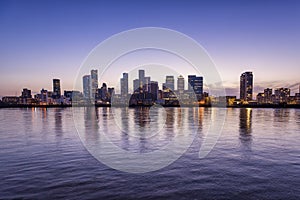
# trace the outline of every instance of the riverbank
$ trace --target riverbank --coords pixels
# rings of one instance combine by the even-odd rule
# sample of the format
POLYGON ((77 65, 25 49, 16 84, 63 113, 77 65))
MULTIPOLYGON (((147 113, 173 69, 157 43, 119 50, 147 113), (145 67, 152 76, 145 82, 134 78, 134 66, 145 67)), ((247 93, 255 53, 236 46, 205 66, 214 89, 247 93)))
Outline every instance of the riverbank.
MULTIPOLYGON (((59 105, 8 105, 2 104, 1 106, 0 104, 0 108, 58 108, 77 107, 112 107, 112 105, 110 104, 100 104, 92 105, 94 104, 76 105, 63 105, 65 104, 59 105)), ((299 109, 300 107, 300 105, 298 104, 278 104, 270 105, 272 104, 269 104, 265 105, 242 105, 226 106, 228 108, 295 108, 299 109)), ((197 106, 191 105, 159 105, 162 107, 195 107, 197 106)), ((199 105, 199 107, 223 107, 225 106, 216 105, 199 105)), ((128 106, 128 107, 132 108, 139 107, 151 107, 151 105, 148 105, 144 106, 140 105, 138 106, 128 106)), ((113 107, 127 107, 127 106, 117 105, 113 105, 113 107)))

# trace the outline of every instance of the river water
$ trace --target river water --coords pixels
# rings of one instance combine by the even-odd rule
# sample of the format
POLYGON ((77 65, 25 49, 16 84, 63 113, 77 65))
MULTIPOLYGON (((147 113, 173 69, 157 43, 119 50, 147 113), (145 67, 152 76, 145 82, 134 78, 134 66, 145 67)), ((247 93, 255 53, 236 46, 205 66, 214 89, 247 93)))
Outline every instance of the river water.
POLYGON ((0 110, 0 199, 24 198, 29 199, 188 199, 300 199, 300 109, 227 108, 157 108, 153 109, 145 108, 9 108, 0 110), (144 160, 139 158, 133 162, 126 163, 129 157, 115 156, 116 152, 109 148, 104 155, 116 159, 112 161, 103 159, 95 154, 95 146, 101 145, 99 138, 103 138, 103 133, 115 148, 139 156, 145 155, 144 160), (205 145, 205 141, 210 135, 214 136, 210 142, 207 153, 203 158, 199 158, 199 150, 205 145), (169 144, 174 143, 178 144, 152 157, 145 156, 154 152, 158 152, 169 144), (222 130, 212 128, 212 122, 217 121, 222 130), (185 148, 179 149, 184 145, 189 145, 185 148), (138 170, 143 167, 142 173, 138 170))

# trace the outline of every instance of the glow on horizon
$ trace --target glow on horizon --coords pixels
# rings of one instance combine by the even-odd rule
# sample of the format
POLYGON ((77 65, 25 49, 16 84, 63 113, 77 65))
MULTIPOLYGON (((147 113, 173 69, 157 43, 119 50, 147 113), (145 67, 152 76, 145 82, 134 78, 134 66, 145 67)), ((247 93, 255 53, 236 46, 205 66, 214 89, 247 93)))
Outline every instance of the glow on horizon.
MULTIPOLYGON (((1 70, 0 79, 0 96, 20 94, 21 90, 26 87, 37 93, 43 88, 52 90, 52 78, 61 78, 62 90, 71 90, 78 70, 85 57, 97 44, 114 34, 133 28, 149 26, 165 27, 179 31, 193 38, 203 46, 213 59, 222 78, 225 87, 230 91, 229 95, 238 95, 239 77, 242 72, 249 70, 254 73, 254 93, 261 92, 262 88, 288 87, 294 84, 291 93, 298 92, 300 61, 298 54, 300 50, 300 1, 254 1, 242 3, 238 1, 212 2, 191 1, 187 3, 183 1, 145 2, 136 1, 104 2, 92 2, 88 4, 83 1, 70 2, 66 1, 40 1, 0 1, 0 40, 1 44, 0 49, 1 70)), ((104 81, 108 82, 112 87, 116 87, 118 82, 110 80, 100 80, 100 85, 104 81)))

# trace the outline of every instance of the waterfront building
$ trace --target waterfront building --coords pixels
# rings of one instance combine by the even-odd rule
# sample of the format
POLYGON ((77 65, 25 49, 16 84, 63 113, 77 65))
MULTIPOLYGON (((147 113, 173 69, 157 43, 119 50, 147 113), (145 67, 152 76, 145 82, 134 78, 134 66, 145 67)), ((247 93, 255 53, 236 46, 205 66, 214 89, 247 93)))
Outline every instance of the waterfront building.
POLYGON ((240 99, 246 101, 251 101, 253 98, 253 76, 252 72, 245 72, 241 74, 240 79, 240 99))
POLYGON ((182 93, 184 91, 185 85, 184 78, 181 74, 177 79, 177 89, 179 93, 182 93))
POLYGON ((52 97, 53 99, 57 99, 61 98, 61 92, 60 79, 53 79, 53 93, 52 97))
POLYGON ((169 90, 174 91, 174 76, 166 76, 166 78, 165 87, 171 89, 169 90))
POLYGON ((90 98, 91 90, 91 77, 90 75, 87 75, 83 76, 83 94, 85 98, 90 98))
POLYGON ((123 73, 123 77, 120 79, 121 95, 121 96, 126 97, 127 97, 128 93, 128 73, 123 73))
POLYGON ((194 75, 188 75, 188 88, 189 92, 194 92, 198 100, 202 99, 203 91, 203 77, 194 75))
POLYGON ((91 97, 94 99, 96 96, 97 91, 98 87, 98 70, 94 69, 92 69, 91 72, 90 81, 91 93, 91 97))

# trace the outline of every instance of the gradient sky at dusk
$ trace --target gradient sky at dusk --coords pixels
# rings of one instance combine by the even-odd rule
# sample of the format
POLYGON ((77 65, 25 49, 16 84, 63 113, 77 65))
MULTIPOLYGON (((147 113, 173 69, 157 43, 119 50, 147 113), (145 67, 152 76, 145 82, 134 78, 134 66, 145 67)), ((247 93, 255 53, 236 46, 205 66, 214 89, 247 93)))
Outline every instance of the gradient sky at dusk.
MULTIPOLYGON (((9 95, 20 95, 22 88, 26 87, 37 93, 42 88, 52 90, 52 78, 61 78, 62 89, 72 89, 74 80, 81 64, 92 49, 101 42, 112 35, 126 30, 141 27, 163 27, 179 31, 193 38, 205 48, 215 63, 229 95, 238 95, 239 75, 246 70, 253 70, 254 76, 255 93, 267 87, 292 87, 292 94, 298 90, 300 66, 300 1, 173 1, 161 1, 157 0, 149 1, 15 1, 7 1, 1 0, 0 8, 0 96, 9 95)), ((112 80, 100 80, 101 85, 103 81, 115 84, 112 80)))

